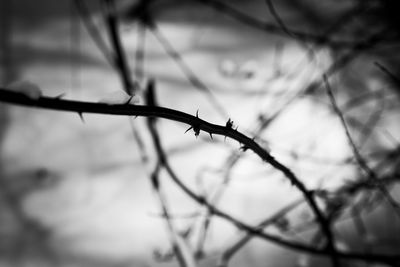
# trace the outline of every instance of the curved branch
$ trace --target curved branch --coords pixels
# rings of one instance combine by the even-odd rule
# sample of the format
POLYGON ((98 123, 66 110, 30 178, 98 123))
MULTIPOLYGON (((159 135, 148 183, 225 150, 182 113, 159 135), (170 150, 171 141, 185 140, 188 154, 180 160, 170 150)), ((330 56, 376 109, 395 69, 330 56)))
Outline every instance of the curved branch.
POLYGON ((244 148, 252 150, 255 153, 264 161, 268 163, 285 175, 293 185, 297 187, 303 194, 313 209, 317 209, 316 216, 320 212, 313 199, 312 193, 307 190, 305 186, 296 176, 292 171, 274 158, 267 150, 263 148, 252 139, 233 128, 228 124, 224 126, 213 124, 203 120, 198 117, 176 110, 163 107, 138 105, 120 104, 114 105, 103 103, 86 102, 47 97, 40 97, 37 99, 31 98, 23 93, 14 92, 0 87, 0 101, 8 103, 31 107, 36 107, 54 110, 75 112, 81 115, 84 113, 89 113, 113 115, 141 116, 148 117, 155 117, 162 118, 187 124, 191 126, 197 132, 203 131, 213 135, 219 135, 233 139, 242 144, 244 148))
MULTIPOLYGON (((210 123, 199 118, 180 111, 162 107, 123 104, 111 105, 111 104, 65 100, 58 98, 45 97, 33 98, 23 93, 15 92, 0 87, 0 102, 13 104, 30 107, 35 107, 52 110, 76 112, 81 116, 85 113, 113 115, 140 116, 162 118, 183 123, 190 125, 195 130, 195 134, 201 130, 210 134, 225 136, 235 140, 258 155, 262 159, 284 174, 287 179, 302 192, 305 199, 312 209, 327 239, 332 238, 329 223, 318 207, 313 197, 313 193, 307 189, 291 170, 278 161, 263 148, 252 139, 232 128, 228 121, 227 125, 223 126, 210 123)), ((283 240, 277 237, 269 235, 236 219, 229 215, 218 210, 203 198, 196 195, 190 191, 186 191, 190 196, 199 203, 208 207, 212 213, 230 221, 238 227, 245 230, 254 235, 277 243, 295 249, 306 251, 310 253, 326 255, 331 253, 330 248, 320 250, 306 245, 283 240)), ((337 257, 387 262, 400 261, 400 255, 378 255, 372 254, 368 255, 355 253, 347 253, 336 251, 337 257)))

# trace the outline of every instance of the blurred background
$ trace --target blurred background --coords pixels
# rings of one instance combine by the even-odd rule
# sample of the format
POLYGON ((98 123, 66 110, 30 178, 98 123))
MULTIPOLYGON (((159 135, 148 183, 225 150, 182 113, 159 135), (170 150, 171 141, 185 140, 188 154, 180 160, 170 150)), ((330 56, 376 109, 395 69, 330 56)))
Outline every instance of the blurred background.
MULTIPOLYGON (((313 193, 319 207, 330 223, 336 248, 343 253, 382 256, 380 260, 342 260, 340 266, 399 266, 400 250, 399 165, 400 153, 398 37, 399 21, 394 11, 398 6, 395 0, 344 1, 284 0, 280 1, 164 0, 80 0, 39 1, 1 0, 0 5, 0 87, 5 88, 17 81, 28 81, 37 85, 45 96, 93 102, 120 103, 125 91, 134 90, 141 106, 146 104, 145 93, 149 81, 153 80, 158 105, 196 115, 209 122, 224 125, 231 119, 235 128, 252 138, 292 171, 313 193), (118 56, 118 49, 112 35, 113 21, 123 53, 118 56)), ((104 115, 83 114, 83 121, 77 114, 0 104, 0 266, 300 266, 330 266, 329 257, 315 256, 306 251, 253 236, 233 222, 216 215, 183 192, 160 162, 152 131, 146 118, 104 115), (152 181, 156 175, 160 185, 157 189, 152 181)), ((197 138, 180 123, 159 119, 156 130, 171 167, 182 182, 217 208, 255 229, 262 221, 265 234, 288 243, 300 243, 307 247, 324 250, 327 239, 302 195, 281 173, 233 140, 201 133, 197 138)))

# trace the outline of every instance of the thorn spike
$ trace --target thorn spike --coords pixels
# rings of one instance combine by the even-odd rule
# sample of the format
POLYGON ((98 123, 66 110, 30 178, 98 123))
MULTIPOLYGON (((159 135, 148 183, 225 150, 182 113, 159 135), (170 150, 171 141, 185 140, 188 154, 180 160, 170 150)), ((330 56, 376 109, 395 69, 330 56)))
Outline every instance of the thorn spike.
POLYGON ((192 126, 188 128, 185 132, 186 133, 192 129, 194 128, 192 126))
POLYGON ((226 128, 232 129, 233 125, 233 121, 229 118, 227 122, 226 123, 226 128))
POLYGON ((83 113, 82 112, 78 112, 78 114, 82 122, 85 123, 84 116, 83 118, 83 113))
POLYGON ((133 96, 131 95, 130 95, 128 100, 123 104, 125 105, 129 105, 131 100, 132 100, 133 96))
POLYGON ((195 133, 196 138, 199 136, 200 132, 200 128, 196 127, 193 128, 193 129, 195 133))
POLYGON ((58 99, 62 99, 66 94, 67 93, 62 93, 58 95, 53 98, 60 100, 58 99))

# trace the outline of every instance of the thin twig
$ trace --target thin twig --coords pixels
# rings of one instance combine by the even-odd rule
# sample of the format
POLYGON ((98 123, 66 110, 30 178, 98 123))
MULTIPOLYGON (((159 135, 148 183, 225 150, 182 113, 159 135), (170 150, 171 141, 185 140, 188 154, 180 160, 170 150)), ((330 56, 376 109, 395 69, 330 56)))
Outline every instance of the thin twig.
POLYGON ((145 60, 146 36, 146 30, 145 26, 140 23, 138 23, 137 28, 138 26, 137 32, 138 30, 137 37, 137 44, 135 52, 135 60, 134 71, 138 84, 139 82, 140 85, 144 78, 145 68, 145 64, 144 66, 145 60))
MULTIPOLYGON (((219 0, 195 0, 209 6, 222 13, 230 16, 240 22, 251 27, 268 33, 279 34, 287 34, 284 29, 280 26, 274 25, 267 22, 261 21, 246 14, 234 8, 219 0)), ((331 39, 325 35, 317 35, 294 30, 291 29, 290 32, 296 39, 307 42, 311 42, 318 45, 328 45, 333 48, 344 48, 353 46, 356 40, 335 40, 331 39)))
MULTIPOLYGON (((168 202, 165 193, 162 189, 161 183, 159 179, 159 174, 161 167, 158 163, 151 175, 152 185, 157 194, 161 209, 163 218, 165 218, 167 225, 173 250, 181 267, 194 267, 196 266, 194 258, 192 253, 189 248, 189 246, 186 242, 180 235, 173 222, 170 214, 168 202)), ((149 124, 148 124, 150 131, 156 131, 154 123, 150 120, 148 120, 149 124)))
MULTIPOLYGON (((156 191, 163 211, 164 216, 168 226, 174 251, 179 263, 181 267, 196 267, 196 262, 194 256, 187 243, 175 228, 175 227, 171 219, 165 194, 162 188, 162 184, 159 178, 159 172, 161 167, 165 167, 165 160, 159 157, 159 162, 151 175, 152 183, 153 187, 156 191)), ((161 146, 161 142, 156 126, 156 117, 149 117, 147 120, 147 125, 152 136, 156 147, 158 150, 161 146)), ((154 81, 150 81, 146 91, 146 100, 147 104, 151 107, 157 106, 157 100, 155 94, 155 86, 154 81)), ((162 155, 165 155, 164 151, 162 155)))
POLYGON ((115 5, 114 0, 103 0, 107 25, 108 30, 111 43, 114 49, 115 55, 115 62, 123 84, 124 89, 128 95, 135 95, 137 91, 139 86, 133 81, 131 77, 131 72, 127 60, 126 54, 124 50, 119 32, 119 23, 118 19, 116 15, 116 9, 115 5))
POLYGON ((348 141, 359 167, 366 173, 368 180, 376 186, 381 192, 387 200, 394 210, 400 218, 400 204, 395 200, 391 197, 390 193, 386 187, 380 182, 378 176, 374 170, 370 168, 365 158, 361 154, 355 143, 345 120, 344 115, 340 109, 337 103, 334 95, 329 83, 328 79, 325 75, 323 77, 327 93, 330 99, 332 106, 340 121, 344 130, 348 141))
POLYGON ((111 51, 109 51, 105 42, 102 37, 100 32, 98 28, 93 20, 85 1, 86 0, 75 0, 74 2, 81 18, 90 36, 107 61, 112 67, 116 67, 115 63, 114 56, 111 51))
POLYGON ((400 78, 398 77, 390 71, 384 66, 381 64, 377 62, 373 63, 384 73, 391 79, 396 87, 395 89, 397 94, 399 94, 400 96, 400 78))
MULTIPOLYGON (((219 267, 226 267, 228 263, 231 258, 254 237, 252 234, 246 233, 240 236, 229 248, 225 250, 221 256, 219 262, 220 260, 219 267)), ((292 210, 300 205, 305 200, 301 199, 302 200, 297 200, 291 203, 280 210, 271 216, 265 219, 256 226, 256 228, 261 230, 272 224, 284 216, 292 210)))
POLYGON ((272 2, 272 0, 265 0, 266 5, 267 5, 270 12, 273 17, 278 24, 281 28, 284 33, 293 38, 297 39, 295 34, 293 34, 291 30, 287 27, 283 20, 281 19, 272 2))

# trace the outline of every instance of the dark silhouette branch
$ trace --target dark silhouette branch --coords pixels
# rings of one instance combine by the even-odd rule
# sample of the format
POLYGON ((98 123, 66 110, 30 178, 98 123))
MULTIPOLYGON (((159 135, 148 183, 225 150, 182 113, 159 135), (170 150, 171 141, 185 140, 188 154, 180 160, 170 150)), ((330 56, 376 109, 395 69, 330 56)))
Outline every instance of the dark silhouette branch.
POLYGON ((359 150, 352 137, 346 121, 343 114, 338 105, 328 80, 326 76, 324 76, 324 81, 326 86, 326 90, 333 108, 335 112, 339 118, 345 132, 348 141, 351 148, 356 161, 358 165, 361 169, 367 176, 368 182, 373 183, 380 191, 394 210, 396 214, 400 217, 400 207, 399 203, 391 197, 390 193, 386 187, 380 182, 377 174, 368 164, 365 158, 361 154, 359 150))
MULTIPOLYGON (((243 247, 254 237, 252 234, 246 233, 239 237, 230 247, 223 252, 220 258, 219 266, 222 267, 228 266, 228 263, 231 258, 243 247)), ((304 200, 297 200, 281 209, 271 216, 265 219, 256 226, 259 229, 263 229, 270 225, 274 223, 278 220, 282 218, 292 210, 299 206, 304 200)))
POLYGON ((327 238, 333 239, 329 226, 324 216, 314 200, 313 195, 293 172, 274 158, 267 150, 263 148, 252 139, 229 126, 228 123, 224 126, 209 123, 197 117, 175 110, 162 107, 149 106, 129 105, 125 104, 115 105, 67 100, 62 100, 57 98, 41 97, 37 99, 30 98, 22 93, 17 93, 4 89, 0 89, 0 101, 27 106, 35 107, 39 107, 47 109, 59 110, 76 112, 81 116, 85 113, 93 113, 113 115, 143 116, 148 117, 156 117, 163 118, 187 124, 191 126, 197 135, 202 131, 206 132, 211 135, 219 135, 231 138, 237 141, 244 146, 254 152, 264 161, 268 163, 283 174, 303 195, 313 211, 320 224, 322 230, 327 234, 327 238))
MULTIPOLYGON (((53 110, 75 112, 79 114, 90 113, 113 115, 138 116, 152 117, 162 118, 191 125, 195 128, 210 134, 224 136, 231 138, 241 143, 257 154, 260 158, 268 163, 281 172, 302 192, 305 199, 312 209, 318 220, 325 235, 329 225, 316 204, 312 192, 308 191, 291 170, 284 166, 253 140, 234 129, 229 127, 209 123, 197 117, 175 110, 162 107, 153 106, 127 105, 126 104, 116 105, 68 100, 63 100, 58 98, 42 97, 34 99, 22 93, 12 92, 5 89, 0 89, 0 101, 2 102, 24 106, 41 108, 53 110)), ((303 251, 314 254, 325 255, 329 255, 333 252, 328 249, 319 249, 293 241, 288 241, 276 236, 265 233, 261 230, 247 224, 221 211, 212 205, 203 197, 196 194, 183 184, 179 178, 175 176, 173 170, 167 163, 167 159, 163 153, 159 153, 160 161, 164 166, 175 182, 180 186, 182 190, 198 203, 208 208, 213 214, 229 221, 237 227, 263 239, 294 249, 303 251)), ((400 255, 365 254, 359 253, 347 253, 336 250, 336 256, 340 258, 355 259, 368 261, 391 262, 395 262, 400 261, 400 255)))

